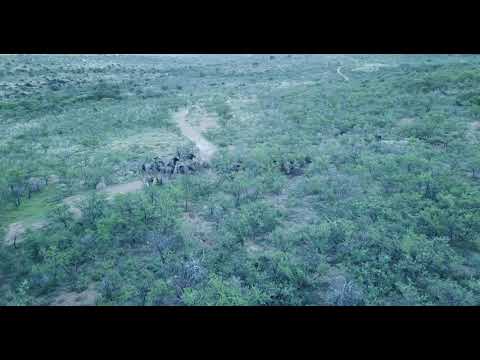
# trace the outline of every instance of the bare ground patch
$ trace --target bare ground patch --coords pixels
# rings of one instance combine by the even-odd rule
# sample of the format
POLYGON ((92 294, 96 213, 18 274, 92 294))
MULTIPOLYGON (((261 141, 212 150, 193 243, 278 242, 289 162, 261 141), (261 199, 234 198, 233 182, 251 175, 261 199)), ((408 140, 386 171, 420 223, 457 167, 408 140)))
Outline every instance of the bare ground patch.
MULTIPOLYGON (((136 180, 126 183, 107 186, 103 189, 97 192, 106 194, 108 199, 112 199, 115 195, 120 194, 125 194, 142 190, 144 186, 143 181, 139 180, 136 180)), ((79 194, 64 199, 63 203, 67 205, 72 214, 75 219, 79 220, 82 216, 81 209, 77 206, 81 201, 85 199, 85 195, 79 194)))
POLYGON ((275 248, 263 244, 259 244, 251 240, 249 240, 245 242, 245 244, 246 250, 249 255, 254 256, 270 256, 274 254, 276 250, 275 248))
POLYGON ((63 203, 68 206, 70 211, 72 214, 74 219, 78 220, 82 218, 82 213, 80 209, 77 205, 83 199, 83 195, 76 195, 63 199, 63 203))
POLYGON ((106 193, 107 197, 111 198, 117 194, 125 194, 138 191, 143 189, 144 183, 143 185, 143 181, 139 180, 135 180, 127 183, 108 186, 104 189, 99 192, 106 193))
POLYGON ((480 121, 476 121, 472 122, 470 126, 472 130, 476 130, 474 131, 480 130, 480 121))
POLYGON ((304 180, 302 176, 289 179, 282 190, 279 194, 272 194, 266 197, 266 201, 273 207, 281 211, 286 215, 286 219, 284 220, 284 224, 290 224, 293 226, 300 223, 308 223, 313 221, 316 219, 317 215, 312 206, 312 203, 315 202, 315 196, 302 196, 302 201, 299 202, 295 194, 298 188, 304 180))
POLYGON ((282 81, 278 86, 277 88, 279 89, 283 89, 292 87, 299 86, 312 85, 316 83, 313 81, 282 81))
POLYGON ((62 293, 55 298, 51 304, 51 306, 94 306, 98 297, 99 297, 99 293, 95 289, 95 284, 91 284, 87 289, 79 293, 73 292, 66 292, 62 293))
POLYGON ((7 230, 7 233, 4 240, 6 245, 13 245, 20 242, 24 240, 23 235, 28 229, 37 230, 42 228, 46 226, 47 222, 42 220, 43 221, 39 221, 29 224, 27 224, 22 222, 18 222, 10 224, 7 230))
POLYGON ((184 217, 185 231, 187 231, 192 238, 200 240, 202 244, 209 246, 213 245, 211 234, 213 233, 214 224, 204 219, 197 214, 193 212, 188 212, 183 215, 184 217))
POLYGON ((407 127, 413 125, 415 122, 416 121, 415 118, 405 117, 406 118, 399 119, 397 123, 397 125, 403 127, 407 127))
POLYGON ((374 72, 386 67, 393 67, 396 65, 391 65, 380 63, 367 63, 358 67, 351 70, 351 71, 362 72, 374 72))

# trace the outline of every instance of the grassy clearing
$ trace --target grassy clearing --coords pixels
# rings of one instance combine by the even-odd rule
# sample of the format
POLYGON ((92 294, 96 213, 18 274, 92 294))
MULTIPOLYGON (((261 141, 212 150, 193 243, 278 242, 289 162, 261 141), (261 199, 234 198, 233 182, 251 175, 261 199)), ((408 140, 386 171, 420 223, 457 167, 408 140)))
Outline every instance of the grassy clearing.
POLYGON ((19 207, 16 207, 11 204, 7 204, 0 212, 0 225, 4 230, 10 223, 21 222, 27 225, 34 223, 34 222, 45 218, 49 210, 57 203, 59 194, 54 185, 49 186, 40 193, 32 195, 31 199, 22 201, 19 207))

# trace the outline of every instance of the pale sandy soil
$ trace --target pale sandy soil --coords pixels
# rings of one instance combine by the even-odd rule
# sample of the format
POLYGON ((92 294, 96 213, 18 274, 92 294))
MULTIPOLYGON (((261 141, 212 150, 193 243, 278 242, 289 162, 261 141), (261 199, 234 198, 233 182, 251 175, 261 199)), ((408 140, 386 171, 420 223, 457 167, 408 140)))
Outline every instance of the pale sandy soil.
POLYGON ((415 121, 415 119, 413 118, 402 118, 396 123, 400 126, 408 126, 412 125, 415 121))
POLYGON ((51 304, 51 306, 94 306, 99 295, 95 289, 95 285, 91 284, 87 289, 79 293, 73 292, 66 292, 62 293, 55 298, 51 304))
POLYGON ((480 130, 480 121, 475 121, 471 123, 471 129, 474 130, 480 130))
POLYGON ((99 192, 106 193, 108 197, 112 197, 117 194, 126 194, 131 192, 135 192, 140 190, 143 189, 143 181, 139 180, 134 181, 126 183, 108 186, 104 189, 99 192))
POLYGON ((214 117, 202 114, 197 124, 192 124, 192 121, 189 119, 190 109, 182 109, 174 114, 174 118, 180 129, 183 135, 195 143, 199 150, 200 156, 203 161, 210 161, 212 157, 217 150, 217 147, 206 139, 202 134, 202 133, 211 128, 217 127, 217 123, 214 117))
POLYGON ((368 72, 372 72, 377 71, 381 68, 388 67, 393 67, 396 65, 389 65, 381 63, 368 63, 360 66, 351 70, 351 71, 368 72))

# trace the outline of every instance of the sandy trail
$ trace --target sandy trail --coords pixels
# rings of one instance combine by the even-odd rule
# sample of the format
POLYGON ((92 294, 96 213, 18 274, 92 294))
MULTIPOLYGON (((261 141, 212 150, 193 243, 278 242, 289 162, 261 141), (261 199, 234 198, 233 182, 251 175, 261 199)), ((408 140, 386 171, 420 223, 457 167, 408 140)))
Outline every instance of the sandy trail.
POLYGON ((343 80, 349 81, 349 78, 341 72, 342 65, 341 67, 340 65, 337 69, 337 73, 345 79, 343 80))
POLYGON ((112 198, 114 195, 119 194, 126 194, 131 192, 135 192, 140 190, 144 187, 143 181, 139 180, 137 180, 127 183, 108 186, 104 189, 98 192, 105 193, 106 193, 108 198, 112 198))
POLYGON ((194 126, 187 121, 187 118, 189 114, 189 109, 184 109, 179 111, 174 114, 174 118, 180 129, 183 135, 189 139, 194 142, 199 149, 201 159, 204 161, 210 161, 217 149, 217 147, 213 144, 203 137, 202 133, 208 129, 217 127, 217 124, 214 118, 207 116, 202 117, 199 126, 194 126))

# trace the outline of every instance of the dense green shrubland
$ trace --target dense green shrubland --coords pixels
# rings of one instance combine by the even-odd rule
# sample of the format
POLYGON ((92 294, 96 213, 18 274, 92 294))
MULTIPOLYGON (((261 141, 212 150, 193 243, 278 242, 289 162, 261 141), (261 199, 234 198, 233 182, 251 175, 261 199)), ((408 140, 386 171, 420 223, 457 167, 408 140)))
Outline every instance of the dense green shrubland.
POLYGON ((35 79, 54 69, 75 81, 76 74, 87 80, 75 86, 56 82, 37 97, 11 94, 0 101, 1 200, 0 223, 4 228, 12 222, 43 215, 50 221, 42 230, 28 231, 17 246, 0 246, 0 269, 5 287, 0 301, 5 304, 48 304, 62 291, 82 292, 94 284, 100 305, 318 305, 479 305, 480 288, 480 191, 479 187, 480 157, 478 116, 480 107, 478 57, 460 56, 277 56, 273 59, 261 55, 249 57, 174 58, 169 60, 91 57, 88 68, 77 59, 60 57, 3 59, 6 79, 35 79), (154 155, 140 146, 113 148, 112 140, 159 131, 179 134, 169 114, 184 105, 200 105, 218 117, 219 128, 210 130, 204 135, 219 147, 209 170, 177 178, 168 184, 108 200, 91 190, 103 179, 108 185, 137 178, 139 163, 154 155), (82 220, 75 220, 60 199, 86 190, 91 192, 81 206, 82 220), (28 180, 58 175, 60 181, 27 195, 28 180), (393 65, 370 72, 352 71, 360 62, 393 65), (344 81, 335 71, 341 64, 350 81, 344 81), (32 67, 28 76, 20 69, 32 67))

